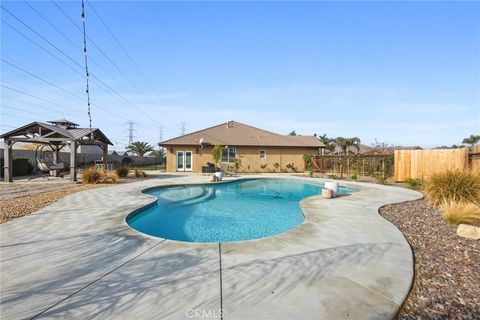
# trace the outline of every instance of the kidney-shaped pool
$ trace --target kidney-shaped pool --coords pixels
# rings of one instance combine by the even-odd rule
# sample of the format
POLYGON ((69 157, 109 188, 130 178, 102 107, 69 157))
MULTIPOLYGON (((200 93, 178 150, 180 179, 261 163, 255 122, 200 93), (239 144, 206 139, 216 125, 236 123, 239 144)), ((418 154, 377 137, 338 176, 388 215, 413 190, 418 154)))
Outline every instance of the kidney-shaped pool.
MULTIPOLYGON (((321 194, 322 184, 293 179, 245 179, 219 184, 191 185, 150 189, 145 192, 158 198, 157 203, 127 217, 127 223, 133 228, 141 232, 152 236, 174 240, 193 242, 227 242, 262 238, 272 236, 293 229, 302 223, 304 218, 299 205, 300 200, 307 197, 321 194)), ((349 194, 355 190, 340 186, 338 194, 343 195, 349 194)))

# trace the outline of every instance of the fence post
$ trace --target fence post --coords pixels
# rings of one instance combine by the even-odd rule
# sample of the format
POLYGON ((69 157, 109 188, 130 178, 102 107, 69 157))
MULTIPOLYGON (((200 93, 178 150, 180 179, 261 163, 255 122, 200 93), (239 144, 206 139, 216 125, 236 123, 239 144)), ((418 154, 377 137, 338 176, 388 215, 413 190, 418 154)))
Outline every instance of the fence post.
POLYGON ((350 161, 348 156, 347 158, 347 177, 351 176, 350 175, 350 161))

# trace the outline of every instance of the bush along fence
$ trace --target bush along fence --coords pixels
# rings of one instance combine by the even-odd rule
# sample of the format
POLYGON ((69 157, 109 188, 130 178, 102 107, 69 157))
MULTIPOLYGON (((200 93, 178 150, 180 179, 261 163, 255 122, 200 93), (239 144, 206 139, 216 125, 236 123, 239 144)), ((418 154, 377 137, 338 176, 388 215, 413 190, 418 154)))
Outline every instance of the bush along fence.
POLYGON ((387 177, 393 175, 394 163, 394 158, 393 154, 381 155, 318 155, 311 158, 311 167, 313 171, 325 174, 338 175, 342 177, 345 175, 349 177, 352 175, 359 176, 359 175, 366 176, 382 176, 387 177))
MULTIPOLYGON (((26 176, 31 174, 33 170, 33 165, 31 164, 30 163, 28 159, 20 158, 13 158, 12 162, 13 170, 13 176, 26 176)), ((3 177, 4 171, 4 159, 0 157, 0 176, 3 177)))
MULTIPOLYGON (((21 150, 13 149, 13 176, 23 176, 30 175, 37 164, 36 155, 35 150, 21 150)), ((110 154, 108 157, 108 163, 111 164, 113 169, 124 166, 136 167, 159 165, 165 162, 161 159, 156 157, 143 157, 127 155, 129 156, 110 154)), ((83 168, 88 167, 97 163, 102 162, 101 155, 93 153, 77 153, 77 160, 79 168, 83 168)), ((60 152, 59 158, 59 162, 64 163, 65 168, 69 169, 70 161, 70 153, 60 152)), ((0 157, 0 177, 3 177, 4 172, 3 167, 3 157, 0 157)), ((46 158, 50 159, 53 155, 49 153, 46 158)), ((0 155, 3 156, 3 149, 0 149, 0 155)))

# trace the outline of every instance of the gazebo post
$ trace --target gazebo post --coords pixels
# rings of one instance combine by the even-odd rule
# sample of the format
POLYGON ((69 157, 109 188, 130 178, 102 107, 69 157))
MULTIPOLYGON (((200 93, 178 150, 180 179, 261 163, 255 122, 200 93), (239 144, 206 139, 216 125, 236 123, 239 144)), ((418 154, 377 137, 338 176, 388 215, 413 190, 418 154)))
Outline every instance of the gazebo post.
POLYGON ((4 181, 7 182, 12 182, 13 168, 12 152, 13 142, 7 139, 4 139, 4 181))
POLYGON ((74 140, 73 139, 70 143, 70 181, 74 182, 77 181, 77 171, 76 173, 77 159, 76 153, 77 149, 77 142, 74 140))
POLYGON ((108 167, 108 144, 104 144, 102 145, 103 155, 103 160, 104 170, 107 171, 108 167))
MULTIPOLYGON (((59 148, 58 144, 56 144, 54 145, 53 160, 53 164, 56 165, 58 164, 60 158, 59 157, 59 148)), ((58 177, 59 173, 59 170, 53 170, 54 176, 57 177, 58 177)))

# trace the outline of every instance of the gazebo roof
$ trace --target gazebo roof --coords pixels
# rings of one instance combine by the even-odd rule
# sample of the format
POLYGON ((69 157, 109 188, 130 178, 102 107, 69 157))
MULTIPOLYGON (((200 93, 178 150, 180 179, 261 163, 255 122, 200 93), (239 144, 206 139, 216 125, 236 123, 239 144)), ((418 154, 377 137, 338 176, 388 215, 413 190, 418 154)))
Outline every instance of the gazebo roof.
POLYGON ((54 120, 48 121, 47 122, 54 125, 62 125, 68 127, 68 128, 73 127, 78 127, 79 125, 63 118, 63 119, 54 120))
POLYGON ((62 119, 57 121, 47 121, 52 124, 40 122, 33 122, 13 130, 0 135, 0 138, 8 139, 14 141, 36 143, 59 143, 69 141, 76 141, 77 143, 85 145, 90 144, 105 144, 114 145, 98 128, 77 128, 78 125, 65 119, 62 119))

